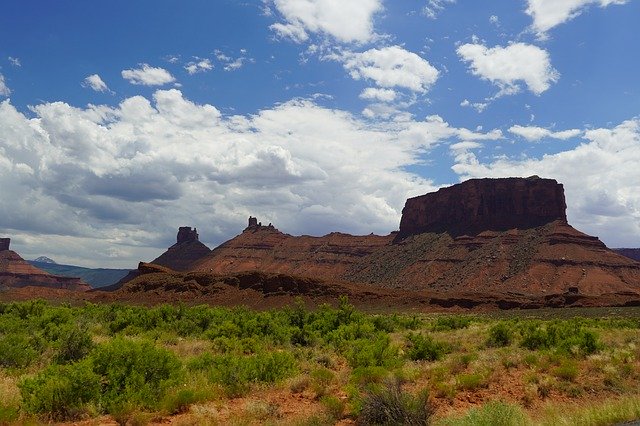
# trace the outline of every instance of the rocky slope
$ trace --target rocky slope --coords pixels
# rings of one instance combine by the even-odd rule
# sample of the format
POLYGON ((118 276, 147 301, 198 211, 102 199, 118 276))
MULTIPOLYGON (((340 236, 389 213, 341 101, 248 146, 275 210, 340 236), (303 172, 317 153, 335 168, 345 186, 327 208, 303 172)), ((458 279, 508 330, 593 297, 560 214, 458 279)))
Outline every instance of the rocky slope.
POLYGON ((72 278, 53 275, 46 272, 33 266, 27 262, 15 252, 10 249, 10 239, 4 238, 0 240, 0 287, 13 287, 40 286, 50 288, 83 291, 89 290, 91 287, 79 278, 72 278))
POLYGON ((264 226, 251 224, 240 235, 216 248, 212 252, 195 263, 191 270, 219 274, 224 274, 247 271, 258 271, 268 273, 279 273, 325 279, 339 279, 352 267, 376 251, 390 244, 394 237, 393 234, 386 236, 369 235, 365 236, 355 236, 335 232, 322 237, 302 236, 292 236, 281 232, 272 226, 264 226))

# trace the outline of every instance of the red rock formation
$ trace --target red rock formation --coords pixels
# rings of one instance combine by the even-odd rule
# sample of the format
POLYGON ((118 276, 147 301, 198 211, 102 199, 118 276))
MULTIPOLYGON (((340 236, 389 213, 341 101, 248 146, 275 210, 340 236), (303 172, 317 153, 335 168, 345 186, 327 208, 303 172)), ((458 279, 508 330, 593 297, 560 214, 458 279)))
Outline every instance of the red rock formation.
POLYGON ((7 247, 0 251, 0 285, 10 287, 40 286, 49 288, 82 291, 89 290, 91 287, 79 278, 75 278, 63 277, 50 274, 31 265, 25 261, 15 252, 9 249, 10 239, 1 239, 7 243, 1 247, 7 247))
POLYGON ((553 294, 598 297, 608 294, 627 294, 640 295, 640 264, 610 251, 598 238, 583 234, 567 224, 563 187, 554 180, 533 178, 476 179, 430 194, 408 200, 403 213, 400 234, 396 236, 355 236, 333 233, 323 237, 291 236, 272 228, 253 224, 240 235, 218 247, 195 264, 192 270, 220 274, 254 271, 288 274, 330 280, 340 280, 415 291, 432 291, 440 293, 515 294, 530 298, 553 294))
POLYGON ((192 264, 196 261, 209 254, 211 250, 205 245, 199 241, 199 237, 196 229, 192 229, 189 227, 180 227, 177 236, 177 243, 167 249, 168 250, 150 263, 152 263, 166 267, 176 271, 184 271, 189 270, 192 264))
POLYGON ((447 232, 452 235, 473 234, 488 230, 501 231, 515 228, 524 229, 536 227, 557 220, 566 221, 566 207, 563 186, 553 179, 544 179, 535 176, 528 178, 482 179, 473 179, 447 188, 443 188, 436 192, 408 199, 403 210, 398 239, 426 232, 447 232))
POLYGON ((372 235, 356 236, 335 232, 322 237, 302 236, 292 236, 281 232, 272 226, 263 226, 257 225, 247 227, 242 234, 214 249, 211 253, 194 264, 193 270, 222 274, 249 271, 256 271, 304 276, 323 279, 334 279, 339 277, 353 265, 372 253, 391 242, 393 235, 383 236, 372 235))

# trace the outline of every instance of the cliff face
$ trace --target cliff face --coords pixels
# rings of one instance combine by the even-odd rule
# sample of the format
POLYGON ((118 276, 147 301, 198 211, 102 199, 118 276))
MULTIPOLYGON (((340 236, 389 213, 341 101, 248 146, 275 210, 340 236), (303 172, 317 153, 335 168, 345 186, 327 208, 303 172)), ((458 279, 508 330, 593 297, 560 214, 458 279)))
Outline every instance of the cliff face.
POLYGON ((537 227, 556 220, 566 221, 566 207, 563 186, 553 179, 542 179, 535 176, 530 178, 474 179, 431 193, 408 199, 403 210, 398 240, 414 235, 429 232, 447 232, 451 235, 474 234, 487 230, 500 231, 517 228, 522 229, 537 227))
POLYGON ((46 272, 31 265, 23 259, 15 252, 9 249, 10 239, 4 238, 2 244, 2 250, 0 250, 0 284, 9 287, 15 287, 36 286, 59 289, 63 289, 81 291, 88 291, 91 287, 79 278, 72 278, 53 275, 46 272))

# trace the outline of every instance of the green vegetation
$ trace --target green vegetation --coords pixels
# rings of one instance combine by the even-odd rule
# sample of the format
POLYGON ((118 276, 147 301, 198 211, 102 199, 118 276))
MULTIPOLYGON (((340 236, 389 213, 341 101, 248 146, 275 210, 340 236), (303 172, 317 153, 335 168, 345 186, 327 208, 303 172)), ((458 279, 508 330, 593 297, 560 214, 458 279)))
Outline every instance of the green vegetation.
POLYGON ((356 310, 343 298, 337 307, 325 305, 309 311, 300 302, 284 309, 264 311, 203 306, 163 305, 151 308, 111 304, 72 307, 37 301, 0 304, 0 424, 25 424, 89 419, 105 414, 122 423, 144 423, 155 417, 179 414, 190 416, 193 423, 244 424, 257 423, 330 424, 347 417, 361 424, 505 424, 611 424, 640 417, 638 393, 640 382, 640 320, 622 317, 557 318, 514 316, 512 312, 502 317, 453 315, 443 316, 369 315, 356 310), (448 414, 445 408, 457 400, 460 407, 477 400, 466 413, 448 414), (293 410, 282 410, 283 397, 291 404, 308 401, 293 410), (574 401, 572 410, 556 404, 556 400, 574 401), (300 417, 285 418, 283 412, 300 412, 300 417))

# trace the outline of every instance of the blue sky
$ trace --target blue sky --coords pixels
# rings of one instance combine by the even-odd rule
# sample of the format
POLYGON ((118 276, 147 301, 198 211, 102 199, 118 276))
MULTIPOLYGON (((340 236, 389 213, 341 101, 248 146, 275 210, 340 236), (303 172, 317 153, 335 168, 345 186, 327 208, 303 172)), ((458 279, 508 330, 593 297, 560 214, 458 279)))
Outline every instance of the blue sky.
POLYGON ((354 233, 387 233, 397 228, 404 199, 470 178, 539 175, 564 182, 570 222, 581 230, 600 237, 610 246, 640 246, 640 91, 638 83, 640 2, 633 0, 521 0, 515 1, 411 0, 293 0, 157 2, 8 1, 0 15, 0 184, 7 201, 0 206, 0 233, 13 237, 15 249, 28 257, 45 254, 59 261, 90 266, 134 267, 138 260, 150 260, 171 244, 178 225, 198 226, 203 241, 213 247, 241 231, 250 213, 288 233, 321 235, 335 230, 354 233))

